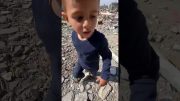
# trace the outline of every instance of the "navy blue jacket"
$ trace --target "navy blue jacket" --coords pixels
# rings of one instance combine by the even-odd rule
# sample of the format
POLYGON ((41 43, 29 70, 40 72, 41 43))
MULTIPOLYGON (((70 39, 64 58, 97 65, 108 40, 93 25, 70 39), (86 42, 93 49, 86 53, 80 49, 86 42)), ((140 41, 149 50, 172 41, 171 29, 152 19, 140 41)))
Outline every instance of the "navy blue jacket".
POLYGON ((79 40, 76 32, 74 30, 72 33, 72 40, 78 54, 78 61, 83 68, 86 69, 93 69, 94 73, 95 71, 96 73, 99 68, 99 55, 101 55, 103 60, 103 64, 101 76, 103 79, 107 80, 109 76, 110 72, 110 68, 111 64, 112 54, 108 47, 108 42, 104 35, 96 30, 95 30, 92 36, 87 40, 83 41, 79 40))

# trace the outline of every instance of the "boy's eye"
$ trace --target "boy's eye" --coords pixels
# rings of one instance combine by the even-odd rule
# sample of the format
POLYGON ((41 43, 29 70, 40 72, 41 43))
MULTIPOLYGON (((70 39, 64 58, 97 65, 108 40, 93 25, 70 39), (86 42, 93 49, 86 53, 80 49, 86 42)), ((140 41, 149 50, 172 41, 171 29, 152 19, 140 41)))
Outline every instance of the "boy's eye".
POLYGON ((75 19, 79 22, 83 20, 83 16, 79 16, 75 17, 75 19))
POLYGON ((98 16, 91 15, 93 16, 90 16, 90 18, 94 19, 98 16))

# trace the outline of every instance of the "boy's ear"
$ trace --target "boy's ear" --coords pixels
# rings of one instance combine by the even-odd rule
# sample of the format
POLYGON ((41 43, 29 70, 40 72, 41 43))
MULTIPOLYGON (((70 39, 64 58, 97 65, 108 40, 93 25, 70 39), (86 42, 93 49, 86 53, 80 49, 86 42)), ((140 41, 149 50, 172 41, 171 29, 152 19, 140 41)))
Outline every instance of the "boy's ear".
POLYGON ((61 16, 63 16, 63 19, 67 21, 68 22, 67 14, 63 11, 61 12, 61 16))

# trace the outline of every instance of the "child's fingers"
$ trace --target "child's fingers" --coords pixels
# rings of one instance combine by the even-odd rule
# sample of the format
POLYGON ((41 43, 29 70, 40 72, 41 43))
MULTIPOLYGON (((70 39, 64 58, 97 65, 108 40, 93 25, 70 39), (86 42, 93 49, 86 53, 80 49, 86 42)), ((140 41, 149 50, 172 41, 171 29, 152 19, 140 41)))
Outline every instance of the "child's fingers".
POLYGON ((99 82, 101 80, 98 78, 97 77, 96 82, 99 82))
POLYGON ((99 79, 101 77, 97 76, 96 75, 96 79, 99 79))
POLYGON ((100 82, 101 79, 98 75, 96 78, 96 82, 100 82))

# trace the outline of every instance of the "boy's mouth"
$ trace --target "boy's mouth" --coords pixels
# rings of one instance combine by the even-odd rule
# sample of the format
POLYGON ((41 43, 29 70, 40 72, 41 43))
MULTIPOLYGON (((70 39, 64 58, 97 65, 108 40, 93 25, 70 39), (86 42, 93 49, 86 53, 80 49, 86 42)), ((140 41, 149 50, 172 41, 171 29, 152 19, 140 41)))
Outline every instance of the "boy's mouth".
POLYGON ((83 34, 87 35, 91 33, 91 31, 85 31, 87 32, 83 32, 83 34))

